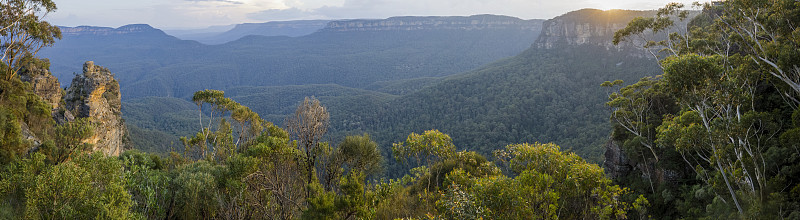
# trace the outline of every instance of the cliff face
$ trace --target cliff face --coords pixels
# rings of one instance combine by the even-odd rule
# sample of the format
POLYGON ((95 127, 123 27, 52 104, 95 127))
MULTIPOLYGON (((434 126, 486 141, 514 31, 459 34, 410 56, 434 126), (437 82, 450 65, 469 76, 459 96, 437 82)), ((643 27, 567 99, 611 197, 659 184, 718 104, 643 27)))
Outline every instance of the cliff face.
POLYGON ((87 61, 83 67, 83 74, 75 77, 72 82, 71 86, 67 89, 65 97, 66 109, 75 113, 77 117, 84 118, 88 118, 94 125, 94 135, 85 142, 95 145, 93 151, 100 151, 107 155, 118 156, 123 150, 126 130, 121 115, 121 99, 119 87, 119 83, 113 78, 113 74, 107 69, 103 67, 94 65, 93 61, 87 61))
POLYGON ((541 29, 542 20, 524 20, 517 18, 505 16, 489 15, 476 15, 467 17, 456 16, 448 17, 394 17, 386 19, 376 20, 353 20, 331 21, 327 25, 322 31, 340 32, 349 31, 376 31, 399 30, 407 31, 414 30, 500 30, 504 29, 527 30, 537 31, 541 29))
POLYGON ((96 36, 119 35, 131 34, 144 33, 151 33, 164 34, 163 31, 156 29, 146 24, 132 24, 128 25, 122 26, 118 28, 102 27, 87 26, 69 27, 60 27, 63 37, 71 36, 92 35, 96 36))
POLYGON ((330 20, 304 20, 302 21, 277 21, 262 23, 250 23, 238 24, 232 29, 220 35, 235 35, 241 37, 248 35, 279 36, 286 36, 295 37, 310 34, 325 27, 330 20))
POLYGON ((20 77, 22 81, 28 82, 32 85, 33 92, 51 105, 52 105, 52 109, 58 108, 62 98, 62 91, 58 79, 49 72, 49 70, 40 68, 35 66, 27 68, 20 72, 20 77))
POLYGON ((643 42, 624 42, 619 45, 613 45, 612 41, 615 32, 627 26, 627 23, 635 17, 651 17, 655 15, 656 11, 639 11, 613 10, 605 11, 593 9, 584 9, 571 12, 544 22, 541 35, 534 44, 535 48, 548 49, 559 48, 565 46, 593 45, 613 49, 633 48, 633 45, 639 45, 643 42))
POLYGON ((605 159, 603 163, 603 167, 605 167, 606 172, 609 177, 613 179, 626 176, 633 170, 635 164, 631 162, 619 145, 613 141, 608 141, 605 147, 605 151, 604 155, 605 159))

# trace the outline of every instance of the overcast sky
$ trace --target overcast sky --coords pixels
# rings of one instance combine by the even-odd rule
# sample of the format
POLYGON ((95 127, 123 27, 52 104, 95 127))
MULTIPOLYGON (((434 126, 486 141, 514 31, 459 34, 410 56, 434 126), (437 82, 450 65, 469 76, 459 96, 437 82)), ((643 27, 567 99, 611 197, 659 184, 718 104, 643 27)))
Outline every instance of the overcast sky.
POLYGON ((48 20, 57 25, 66 26, 76 26, 83 25, 116 27, 128 24, 146 23, 160 29, 181 29, 202 28, 210 26, 271 21, 321 19, 385 18, 395 16, 438 16, 488 14, 508 15, 525 19, 548 19, 575 10, 586 8, 609 9, 656 9, 670 2, 680 2, 689 3, 693 0, 524 0, 55 0, 58 10, 48 16, 48 20))

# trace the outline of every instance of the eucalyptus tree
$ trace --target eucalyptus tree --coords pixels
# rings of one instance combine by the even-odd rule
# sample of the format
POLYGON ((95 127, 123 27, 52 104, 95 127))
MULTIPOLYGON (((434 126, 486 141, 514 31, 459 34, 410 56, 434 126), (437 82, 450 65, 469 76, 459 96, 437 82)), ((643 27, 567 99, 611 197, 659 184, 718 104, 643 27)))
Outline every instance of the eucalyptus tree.
POLYGON ((51 0, 2 0, 0 3, 0 50, 2 50, 2 55, 0 59, 5 66, 5 73, 4 79, 9 80, 17 74, 21 67, 19 64, 20 59, 27 55, 34 55, 43 47, 53 45, 56 40, 61 38, 61 34, 60 29, 44 20, 47 15, 57 9, 56 4, 51 0))
POLYGON ((189 152, 195 149, 200 151, 201 157, 213 159, 215 158, 224 159, 231 156, 250 140, 259 135, 264 128, 264 122, 259 115, 248 108, 224 96, 224 92, 217 90, 205 90, 196 92, 193 96, 192 100, 198 106, 200 131, 195 135, 191 137, 182 137, 181 139, 189 152), (205 124, 203 118, 204 113, 203 106, 209 106, 209 118, 205 124), (235 124, 235 127, 225 118, 228 114, 235 124), (215 115, 219 118, 215 128, 215 115), (212 155, 206 155, 209 150, 212 155), (238 137, 234 141, 234 135, 238 137))
POLYGON ((327 131, 329 124, 330 116, 326 108, 320 104, 319 100, 313 97, 306 97, 303 102, 299 105, 294 114, 287 118, 287 130, 293 137, 297 138, 298 143, 297 148, 303 152, 304 156, 303 160, 305 164, 307 175, 307 183, 310 185, 315 177, 316 164, 319 152, 322 150, 321 144, 321 140, 327 131))
MULTIPOLYGON (((797 85, 799 77, 797 70, 799 48, 796 27, 800 10, 795 1, 776 0, 772 1, 756 1, 732 0, 704 5, 703 13, 694 19, 684 33, 670 32, 669 26, 674 24, 671 18, 685 18, 682 4, 670 4, 659 12, 656 18, 645 18, 635 19, 625 28, 615 34, 615 44, 646 32, 667 32, 668 38, 660 41, 648 40, 644 47, 665 52, 665 57, 658 57, 664 74, 660 76, 661 91, 668 93, 680 108, 679 112, 664 115, 662 123, 656 127, 656 141, 651 136, 641 145, 676 149, 687 164, 694 167, 698 178, 716 189, 716 197, 724 203, 734 207, 739 214, 744 216, 758 212, 769 198, 769 175, 778 171, 768 165, 766 153, 779 136, 781 128, 776 112, 758 105, 768 94, 764 92, 764 87, 773 87, 780 91, 787 104, 797 108, 797 85)), ((612 117, 629 132, 641 138, 635 123, 641 115, 634 110, 647 110, 649 101, 637 102, 636 94, 628 92, 651 79, 644 79, 639 83, 625 87, 618 93, 613 93, 609 105, 617 108, 612 117)))

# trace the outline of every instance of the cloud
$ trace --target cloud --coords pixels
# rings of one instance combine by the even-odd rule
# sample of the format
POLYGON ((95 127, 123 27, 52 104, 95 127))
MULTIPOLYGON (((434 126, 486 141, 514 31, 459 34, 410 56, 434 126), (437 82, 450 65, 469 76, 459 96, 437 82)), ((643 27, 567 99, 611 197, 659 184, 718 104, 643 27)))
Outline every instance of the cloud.
POLYGON ((306 11, 296 8, 289 8, 287 9, 271 9, 247 14, 247 18, 255 20, 265 21, 286 20, 290 20, 309 19, 317 17, 312 11, 306 11))
MULTIPOLYGON (((676 0, 548 0, 145 0, 123 1, 93 0, 60 0, 58 4, 59 9, 51 17, 54 24, 71 26, 84 25, 109 26, 115 27, 133 23, 147 23, 160 28, 201 28, 214 25, 225 25, 252 22, 263 22, 277 20, 332 19, 381 18, 396 16, 462 16, 478 14, 493 14, 513 16, 525 19, 547 19, 572 11, 584 8, 596 8, 607 9, 611 7, 622 7, 630 9, 654 9, 676 0)), ((683 2, 688 2, 693 0, 677 0, 683 2)))
POLYGON ((234 4, 244 4, 243 2, 231 0, 187 0, 185 1, 194 2, 218 2, 234 4))

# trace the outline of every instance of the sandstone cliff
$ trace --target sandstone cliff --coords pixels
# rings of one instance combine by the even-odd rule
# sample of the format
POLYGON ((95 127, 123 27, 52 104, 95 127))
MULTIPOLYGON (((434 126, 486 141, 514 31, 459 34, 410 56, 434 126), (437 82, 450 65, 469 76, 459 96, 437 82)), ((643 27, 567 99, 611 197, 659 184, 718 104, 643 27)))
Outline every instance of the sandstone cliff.
POLYGON ((95 145, 93 151, 100 151, 107 155, 117 156, 123 151, 126 134, 126 128, 121 116, 121 99, 119 87, 119 83, 115 80, 112 73, 107 69, 103 67, 94 65, 93 61, 87 61, 83 67, 83 74, 76 76, 73 80, 71 85, 67 90, 64 98, 66 109, 74 113, 76 117, 87 118, 94 124, 94 135, 85 142, 95 145))
POLYGON ((102 27, 87 26, 69 27, 58 27, 61 29, 62 35, 66 37, 69 36, 94 35, 96 36, 117 35, 131 34, 144 33, 157 33, 166 35, 160 30, 154 28, 146 24, 132 24, 128 25, 122 26, 118 28, 102 27))
POLYGON ((655 15, 656 11, 645 11, 611 10, 605 11, 594 9, 584 9, 568 13, 546 21, 543 23, 542 32, 538 40, 533 44, 537 48, 548 49, 559 48, 566 46, 591 45, 604 47, 607 49, 612 49, 634 48, 631 46, 641 44, 642 42, 624 42, 619 45, 613 45, 612 41, 615 32, 627 26, 627 23, 634 18, 639 17, 651 17, 655 15))
POLYGON ((373 20, 360 19, 356 20, 352 20, 330 21, 322 31, 336 32, 353 31, 376 31, 399 30, 407 31, 414 30, 497 30, 508 29, 537 31, 541 29, 542 20, 524 20, 514 17, 491 15, 475 15, 466 17, 459 16, 443 17, 392 17, 387 19, 373 20))
POLYGON ((62 91, 58 79, 49 72, 49 70, 32 65, 23 69, 20 73, 20 78, 22 81, 30 83, 34 93, 53 106, 52 109, 58 108, 62 98, 62 91))

